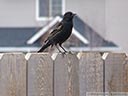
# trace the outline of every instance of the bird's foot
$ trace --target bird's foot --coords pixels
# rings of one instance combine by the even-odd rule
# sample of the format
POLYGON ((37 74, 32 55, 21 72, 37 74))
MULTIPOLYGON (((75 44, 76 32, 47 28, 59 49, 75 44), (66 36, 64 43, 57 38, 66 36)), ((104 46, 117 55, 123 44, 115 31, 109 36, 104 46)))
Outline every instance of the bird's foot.
POLYGON ((73 52, 69 51, 63 51, 65 52, 60 52, 63 56, 63 58, 66 54, 70 54, 73 55, 73 52))
POLYGON ((68 53, 73 55, 73 53, 74 52, 70 51, 68 53))

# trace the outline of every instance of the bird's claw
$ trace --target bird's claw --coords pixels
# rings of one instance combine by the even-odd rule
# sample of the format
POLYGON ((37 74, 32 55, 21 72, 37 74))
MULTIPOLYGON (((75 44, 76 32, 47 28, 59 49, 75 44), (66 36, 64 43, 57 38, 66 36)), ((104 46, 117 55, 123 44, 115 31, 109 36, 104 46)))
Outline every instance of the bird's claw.
POLYGON ((68 53, 73 55, 73 53, 74 52, 70 51, 68 53))
POLYGON ((63 51, 65 52, 60 52, 63 56, 63 58, 66 54, 67 53, 72 55, 74 54, 70 51, 63 51))

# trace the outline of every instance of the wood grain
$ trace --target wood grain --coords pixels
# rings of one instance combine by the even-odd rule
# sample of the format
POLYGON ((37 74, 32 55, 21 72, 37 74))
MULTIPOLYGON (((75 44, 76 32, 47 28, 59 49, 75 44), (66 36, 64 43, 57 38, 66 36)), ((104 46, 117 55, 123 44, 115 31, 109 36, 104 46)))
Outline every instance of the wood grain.
POLYGON ((80 81, 80 96, 87 96, 85 95, 89 92, 103 92, 103 61, 100 54, 97 52, 89 52, 85 53, 82 53, 80 57, 80 63, 79 61, 80 65, 79 64, 80 68, 79 66, 80 81))
MULTIPOLYGON (((75 54, 64 54, 66 55, 58 54, 57 56, 53 61, 49 53, 29 53, 25 56, 21 53, 6 53, 0 54, 0 96, 87 96, 86 94, 89 92, 108 92, 112 94, 112 92, 128 92, 128 57, 123 53, 109 53, 106 55, 104 55, 104 60, 102 60, 102 55, 98 52, 81 52, 83 53, 79 53, 79 55, 75 54), (79 59, 77 57, 78 55, 79 59)), ((100 95, 96 95, 94 96, 98 96, 100 95)))
POLYGON ((105 80, 106 92, 111 92, 109 93, 114 92, 123 92, 124 84, 124 67, 126 63, 125 61, 126 55, 122 53, 110 53, 106 59, 105 62, 105 80))
POLYGON ((28 61, 28 96, 53 96, 53 62, 50 56, 48 56, 50 55, 45 53, 43 54, 33 54, 35 53, 31 54, 31 55, 28 61))
POLYGON ((23 54, 17 53, 5 53, 7 54, 3 54, 0 60, 0 96, 26 96, 26 61, 23 54))
POLYGON ((124 87, 123 88, 123 92, 128 92, 128 55, 125 59, 125 61, 123 63, 123 69, 124 67, 123 72, 124 70, 123 75, 124 82, 123 83, 124 87))
POLYGON ((79 96, 79 78, 78 74, 79 68, 79 64, 78 59, 74 53, 74 55, 70 54, 66 54, 66 55, 59 54, 56 58, 54 64, 54 96, 79 96))

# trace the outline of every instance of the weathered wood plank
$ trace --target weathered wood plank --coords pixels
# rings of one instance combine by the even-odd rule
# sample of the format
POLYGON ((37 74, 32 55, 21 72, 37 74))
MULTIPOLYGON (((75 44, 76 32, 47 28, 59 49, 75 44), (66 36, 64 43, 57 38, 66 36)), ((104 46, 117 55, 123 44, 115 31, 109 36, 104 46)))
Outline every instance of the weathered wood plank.
POLYGON ((123 92, 124 86, 124 68, 126 63, 125 61, 126 55, 122 53, 109 53, 109 54, 106 59, 105 62, 105 86, 106 86, 105 88, 106 92, 111 92, 109 93, 114 92, 123 92))
POLYGON ((23 54, 17 53, 7 53, 3 55, 2 54, 0 61, 0 96, 26 96, 26 61, 23 54))
POLYGON ((128 56, 127 56, 124 62, 124 67, 123 65, 124 71, 124 76, 123 74, 124 82, 123 92, 128 92, 128 56))
POLYGON ((35 53, 31 54, 29 59, 28 62, 28 96, 53 96, 53 62, 50 56, 48 56, 50 55, 45 53, 43 54, 33 54, 35 53))
POLYGON ((80 81, 80 96, 86 96, 87 92, 103 92, 103 61, 100 54, 96 52, 90 52, 86 53, 81 53, 80 59, 79 63, 80 63, 79 67, 80 81))
POLYGON ((54 65, 54 96, 79 96, 79 76, 78 78, 79 64, 78 59, 74 53, 74 55, 70 54, 67 54, 63 56, 64 55, 60 54, 56 57, 54 65))

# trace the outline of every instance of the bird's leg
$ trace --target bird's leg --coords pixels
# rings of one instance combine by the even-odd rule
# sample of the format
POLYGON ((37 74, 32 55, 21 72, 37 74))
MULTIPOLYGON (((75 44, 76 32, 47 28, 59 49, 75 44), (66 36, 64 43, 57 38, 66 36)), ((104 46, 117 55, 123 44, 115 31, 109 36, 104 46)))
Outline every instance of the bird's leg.
MULTIPOLYGON (((64 53, 67 53, 67 52, 64 48, 64 46, 63 48, 61 44, 58 45, 64 50, 64 53)), ((68 53, 72 54, 73 54, 70 50, 68 53)))
POLYGON ((62 53, 63 53, 59 48, 57 45, 55 45, 59 52, 62 53))
POLYGON ((64 53, 68 53, 67 52, 64 48, 64 46, 63 48, 61 44, 58 45, 64 50, 64 53))

